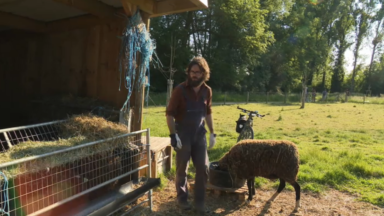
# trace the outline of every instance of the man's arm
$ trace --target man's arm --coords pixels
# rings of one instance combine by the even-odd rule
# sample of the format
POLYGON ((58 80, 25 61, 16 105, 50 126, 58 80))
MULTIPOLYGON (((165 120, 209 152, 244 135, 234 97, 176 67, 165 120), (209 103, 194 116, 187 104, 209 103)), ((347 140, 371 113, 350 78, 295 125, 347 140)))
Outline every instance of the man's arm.
POLYGON ((212 111, 212 107, 211 109, 212 103, 212 89, 209 89, 208 93, 207 104, 207 113, 205 121, 206 121, 208 128, 211 134, 212 133, 213 135, 214 131, 213 124, 212 111))
POLYGON ((210 132, 211 133, 213 134, 214 132, 213 123, 212 114, 210 114, 206 116, 206 122, 210 132))
POLYGON ((175 128, 175 124, 174 117, 169 115, 166 116, 167 121, 168 129, 169 127, 170 134, 174 134, 176 132, 175 128))
POLYGON ((176 131, 175 127, 175 123, 174 116, 176 115, 179 104, 180 93, 178 88, 175 88, 172 92, 172 94, 170 98, 168 106, 166 110, 166 119, 170 134, 174 134, 176 131))

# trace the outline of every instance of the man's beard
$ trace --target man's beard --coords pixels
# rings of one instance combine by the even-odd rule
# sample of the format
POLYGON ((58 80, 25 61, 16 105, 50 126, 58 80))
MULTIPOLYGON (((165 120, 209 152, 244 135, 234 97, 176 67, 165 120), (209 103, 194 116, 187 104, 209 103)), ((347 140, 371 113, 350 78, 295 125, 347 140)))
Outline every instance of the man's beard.
POLYGON ((196 87, 199 86, 204 83, 204 77, 199 78, 201 79, 196 80, 192 80, 191 77, 188 77, 188 84, 192 86, 192 87, 196 87))

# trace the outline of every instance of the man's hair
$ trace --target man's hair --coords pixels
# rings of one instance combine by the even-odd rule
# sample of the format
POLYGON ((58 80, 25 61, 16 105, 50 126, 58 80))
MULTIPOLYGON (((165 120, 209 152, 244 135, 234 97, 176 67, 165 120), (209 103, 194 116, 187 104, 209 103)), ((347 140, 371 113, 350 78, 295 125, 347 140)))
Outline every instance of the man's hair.
POLYGON ((200 69, 203 73, 204 81, 208 81, 210 77, 210 70, 209 66, 207 62, 204 58, 199 56, 200 57, 194 57, 190 62, 186 70, 186 73, 188 76, 191 69, 194 65, 198 65, 200 69))

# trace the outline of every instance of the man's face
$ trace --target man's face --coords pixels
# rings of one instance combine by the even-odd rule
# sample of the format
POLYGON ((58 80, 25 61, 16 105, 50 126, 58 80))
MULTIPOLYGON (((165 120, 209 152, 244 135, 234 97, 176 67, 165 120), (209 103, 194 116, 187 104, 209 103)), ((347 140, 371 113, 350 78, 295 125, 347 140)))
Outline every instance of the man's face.
POLYGON ((188 76, 188 81, 191 86, 196 87, 200 85, 204 82, 203 72, 201 71, 199 66, 197 65, 193 65, 190 70, 188 76))

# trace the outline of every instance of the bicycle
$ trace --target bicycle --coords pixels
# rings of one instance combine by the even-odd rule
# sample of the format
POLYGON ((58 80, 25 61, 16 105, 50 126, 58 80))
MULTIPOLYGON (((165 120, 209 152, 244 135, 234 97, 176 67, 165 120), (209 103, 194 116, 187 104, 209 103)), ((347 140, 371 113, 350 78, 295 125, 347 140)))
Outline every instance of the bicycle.
POLYGON ((241 114, 237 122, 236 120, 237 125, 236 126, 236 132, 240 133, 239 134, 237 141, 238 143, 240 140, 249 139, 254 139, 253 122, 253 117, 257 117, 261 118, 265 116, 258 113, 258 111, 252 111, 241 108, 238 105, 237 108, 238 109, 242 110, 243 113, 247 113, 248 114, 248 118, 246 120, 246 116, 241 114))

